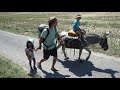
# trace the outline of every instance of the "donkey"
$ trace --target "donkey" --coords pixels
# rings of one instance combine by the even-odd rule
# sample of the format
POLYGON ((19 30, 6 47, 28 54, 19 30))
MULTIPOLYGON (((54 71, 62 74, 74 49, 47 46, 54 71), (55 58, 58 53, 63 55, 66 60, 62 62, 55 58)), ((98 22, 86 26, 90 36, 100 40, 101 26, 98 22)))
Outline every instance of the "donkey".
POLYGON ((78 59, 82 62, 80 58, 81 56, 82 50, 84 49, 89 52, 89 54, 85 60, 87 61, 90 57, 91 53, 91 52, 88 47, 91 45, 95 44, 99 44, 103 50, 106 50, 104 51, 108 50, 108 45, 107 36, 109 33, 110 32, 105 33, 102 37, 102 35, 92 34, 88 34, 84 35, 84 37, 88 44, 82 47, 81 46, 80 42, 76 36, 75 38, 68 36, 68 32, 61 32, 60 35, 61 36, 64 43, 64 44, 61 45, 60 43, 57 48, 59 49, 62 45, 62 50, 64 54, 65 58, 65 59, 69 59, 69 56, 68 58, 65 52, 65 48, 74 48, 79 49, 79 58, 78 59), (68 38, 74 38, 72 39, 77 41, 75 41, 76 43, 69 43, 69 44, 71 44, 71 45, 67 46, 69 45, 67 45, 68 43, 69 42, 67 42, 68 38), (72 44, 75 44, 73 46, 72 44))

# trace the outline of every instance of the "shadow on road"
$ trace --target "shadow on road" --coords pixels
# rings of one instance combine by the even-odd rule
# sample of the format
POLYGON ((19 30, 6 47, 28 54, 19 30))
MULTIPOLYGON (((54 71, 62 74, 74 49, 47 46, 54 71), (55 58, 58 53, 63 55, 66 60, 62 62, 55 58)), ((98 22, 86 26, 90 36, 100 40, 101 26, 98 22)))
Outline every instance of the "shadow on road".
POLYGON ((62 78, 71 77, 68 75, 63 75, 57 72, 52 73, 54 74, 46 72, 47 71, 43 70, 41 71, 46 75, 45 78, 62 78))
POLYGON ((103 72, 101 73, 106 73, 110 74, 112 78, 115 78, 114 74, 119 72, 117 71, 115 71, 111 69, 105 69, 105 70, 98 68, 96 68, 92 62, 83 60, 83 63, 80 63, 80 60, 70 61, 72 60, 64 60, 66 61, 59 60, 59 63, 60 61, 65 68, 69 68, 69 72, 70 71, 76 75, 77 76, 82 77, 80 76, 85 76, 87 73, 88 76, 92 76, 92 71, 103 72))

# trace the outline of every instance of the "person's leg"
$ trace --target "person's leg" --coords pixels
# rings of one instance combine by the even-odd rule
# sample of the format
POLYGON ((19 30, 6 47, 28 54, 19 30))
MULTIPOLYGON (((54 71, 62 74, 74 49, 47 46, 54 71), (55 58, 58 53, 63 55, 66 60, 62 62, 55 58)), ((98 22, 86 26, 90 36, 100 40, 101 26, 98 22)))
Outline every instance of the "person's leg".
POLYGON ((36 60, 33 52, 33 66, 35 70, 36 68, 36 60))
POLYGON ((76 32, 79 36, 80 38, 81 36, 81 32, 80 31, 76 31, 76 32))
POLYGON ((78 29, 79 33, 78 31, 81 43, 81 46, 85 46, 89 44, 88 43, 85 39, 84 36, 86 33, 84 29, 79 29, 81 28, 78 29))
POLYGON ((33 72, 32 64, 32 60, 29 60, 30 71, 28 75, 32 76, 33 72))
POLYGON ((83 34, 81 37, 81 40, 84 45, 84 46, 88 45, 87 39, 86 41, 83 34))
POLYGON ((38 62, 38 68, 42 70, 41 63, 47 60, 48 60, 48 59, 50 55, 50 51, 48 50, 43 50, 43 60, 42 58, 40 62, 38 62))
POLYGON ((54 71, 59 71, 55 68, 56 60, 57 62, 57 57, 53 57, 53 61, 51 70, 54 71))
POLYGON ((76 31, 76 32, 79 36, 78 38, 81 42, 81 32, 80 31, 76 31))
POLYGON ((45 61, 46 61, 46 59, 42 59, 40 60, 42 61, 38 62, 38 68, 42 70, 41 63, 45 61))
POLYGON ((51 69, 53 71, 57 71, 59 70, 55 69, 55 65, 57 60, 57 48, 55 48, 51 50, 51 56, 53 56, 53 61, 51 69))
POLYGON ((80 30, 75 32, 78 33, 79 36, 78 39, 81 43, 82 48, 84 45, 85 47, 85 43, 86 44, 83 36, 80 30))
POLYGON ((84 36, 86 33, 84 29, 81 29, 81 40, 84 42, 86 42, 85 38, 84 37, 84 36))
POLYGON ((32 62, 29 58, 29 64, 31 70, 32 68, 32 62))
POLYGON ((86 33, 86 32, 83 28, 81 31, 82 35, 85 35, 86 33))
POLYGON ((30 51, 28 51, 26 55, 27 55, 29 62, 30 69, 32 69, 32 52, 30 51))
POLYGON ((33 60, 34 70, 37 70, 36 65, 36 59, 34 57, 33 60))

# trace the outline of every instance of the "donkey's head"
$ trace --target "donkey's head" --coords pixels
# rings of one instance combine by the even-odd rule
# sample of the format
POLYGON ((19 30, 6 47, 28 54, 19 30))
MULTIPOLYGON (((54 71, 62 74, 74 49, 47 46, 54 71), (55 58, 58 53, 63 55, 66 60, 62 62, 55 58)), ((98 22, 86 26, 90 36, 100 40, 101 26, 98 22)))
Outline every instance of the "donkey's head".
POLYGON ((99 44, 103 49, 104 50, 108 50, 108 46, 107 35, 110 33, 108 32, 106 33, 102 36, 99 44))

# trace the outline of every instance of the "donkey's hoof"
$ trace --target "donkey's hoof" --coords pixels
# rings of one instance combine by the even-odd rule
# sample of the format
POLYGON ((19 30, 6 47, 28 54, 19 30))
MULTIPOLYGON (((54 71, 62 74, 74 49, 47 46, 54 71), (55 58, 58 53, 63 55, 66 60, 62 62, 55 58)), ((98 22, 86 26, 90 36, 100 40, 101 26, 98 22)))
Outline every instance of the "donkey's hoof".
POLYGON ((68 58, 70 57, 65 57, 65 59, 64 60, 70 59, 68 58))
POLYGON ((86 60, 87 62, 89 58, 86 58, 86 60))

